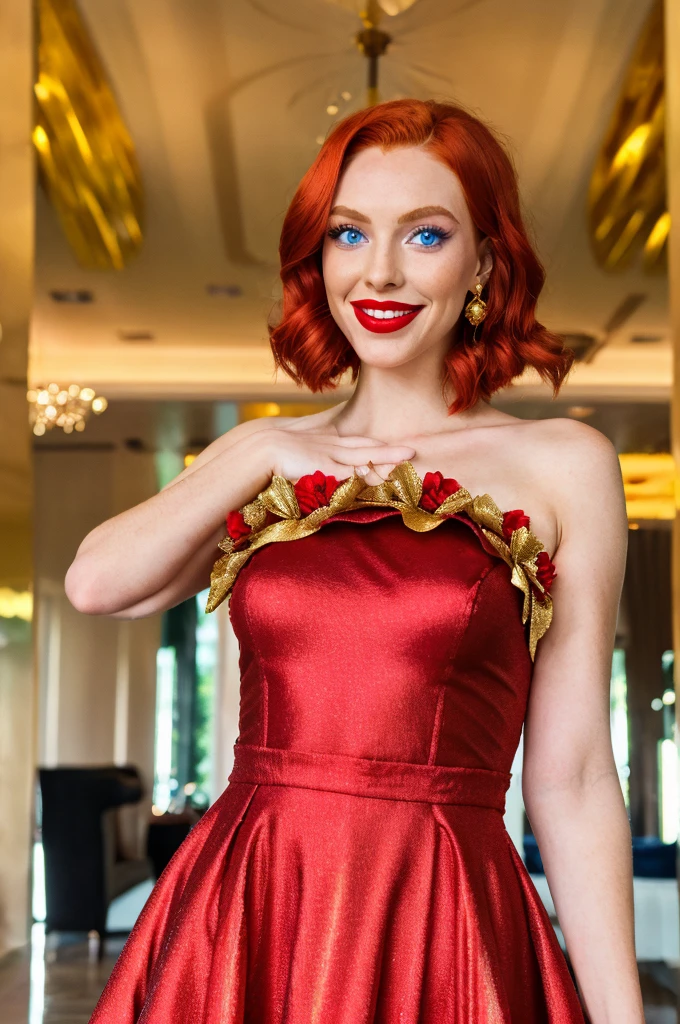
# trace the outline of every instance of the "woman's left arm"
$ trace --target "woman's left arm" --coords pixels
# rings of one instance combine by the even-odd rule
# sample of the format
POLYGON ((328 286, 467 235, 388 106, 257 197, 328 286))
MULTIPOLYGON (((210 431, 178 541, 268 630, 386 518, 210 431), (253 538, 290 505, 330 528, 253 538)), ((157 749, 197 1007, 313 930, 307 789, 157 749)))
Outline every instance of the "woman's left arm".
POLYGON ((554 622, 539 644, 526 719, 522 786, 526 810, 539 845, 550 889, 586 1010, 593 1024, 645 1024, 634 945, 631 833, 613 754, 610 730, 610 676, 617 615, 625 566, 627 523, 619 463, 612 445, 600 433, 576 423, 566 425, 558 453, 553 452, 550 484, 560 522, 560 538, 555 560, 557 576, 553 590, 554 622))

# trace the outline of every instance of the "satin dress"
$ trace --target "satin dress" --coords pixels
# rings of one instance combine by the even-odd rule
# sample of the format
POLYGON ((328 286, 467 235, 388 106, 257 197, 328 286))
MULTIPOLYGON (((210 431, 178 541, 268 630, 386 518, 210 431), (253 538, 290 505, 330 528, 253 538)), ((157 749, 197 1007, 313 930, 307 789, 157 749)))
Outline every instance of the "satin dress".
MULTIPOLYGON (((375 502, 359 508, 353 494, 304 536, 305 514, 298 509, 285 543, 264 543, 241 563, 231 591, 230 615, 241 649, 240 729, 228 787, 192 830, 157 883, 116 964, 92 1018, 92 1024, 554 1024, 583 1024, 584 1018, 572 978, 545 909, 504 825, 503 807, 531 687, 532 660, 522 613, 526 597, 515 578, 521 561, 500 557, 498 536, 471 504, 439 518, 436 529, 414 527, 398 494, 391 503, 382 491, 375 502)), ((269 531, 283 526, 269 506, 269 531)))

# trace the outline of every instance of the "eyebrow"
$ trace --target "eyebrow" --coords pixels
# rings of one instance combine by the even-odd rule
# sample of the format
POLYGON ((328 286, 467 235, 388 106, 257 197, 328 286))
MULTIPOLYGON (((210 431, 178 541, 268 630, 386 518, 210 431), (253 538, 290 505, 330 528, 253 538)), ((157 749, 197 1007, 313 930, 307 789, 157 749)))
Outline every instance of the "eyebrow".
MULTIPOLYGON (((447 216, 458 224, 457 218, 447 209, 441 206, 435 205, 431 205, 418 208, 402 215, 398 219, 397 224, 403 224, 438 214, 447 216)), ((344 206, 336 206, 331 209, 330 214, 333 215, 337 214, 351 218, 354 220, 370 224, 370 218, 360 212, 344 206)))

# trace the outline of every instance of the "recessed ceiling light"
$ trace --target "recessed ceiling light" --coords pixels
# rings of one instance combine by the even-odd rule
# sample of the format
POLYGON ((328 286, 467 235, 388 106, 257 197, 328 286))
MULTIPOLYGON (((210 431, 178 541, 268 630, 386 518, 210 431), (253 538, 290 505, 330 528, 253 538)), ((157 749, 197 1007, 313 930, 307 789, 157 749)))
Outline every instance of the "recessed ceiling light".
POLYGON ((155 338, 155 334, 149 330, 128 330, 122 329, 118 331, 118 337, 122 340, 128 342, 140 342, 153 341, 155 338))
POLYGON ((50 297, 56 302, 60 303, 81 304, 86 304, 94 302, 94 295, 91 291, 83 289, 54 289, 49 292, 50 297))
POLYGON ((234 284, 208 284, 206 287, 206 291, 208 295, 213 297, 217 296, 238 297, 243 296, 243 290, 240 285, 234 284))

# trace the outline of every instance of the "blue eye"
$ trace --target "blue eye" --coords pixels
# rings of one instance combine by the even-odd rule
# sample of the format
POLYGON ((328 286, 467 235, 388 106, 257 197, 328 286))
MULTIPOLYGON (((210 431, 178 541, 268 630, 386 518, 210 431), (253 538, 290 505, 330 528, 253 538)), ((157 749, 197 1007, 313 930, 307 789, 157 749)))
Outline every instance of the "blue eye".
MULTIPOLYGON (((421 226, 408 238, 409 244, 415 239, 420 237, 422 241, 416 244, 416 247, 429 248, 438 248, 442 241, 450 237, 450 232, 436 226, 421 226)), ((361 242, 366 240, 366 236, 357 228, 349 223, 331 228, 328 232, 329 237, 339 241, 342 246, 349 248, 357 247, 361 242)))
POLYGON ((355 247, 365 237, 360 230, 351 225, 343 225, 330 229, 328 232, 329 237, 340 240, 341 244, 351 247, 355 247), (342 236, 348 236, 345 238, 342 236))
POLYGON ((449 237, 449 233, 442 229, 434 226, 429 227, 422 227, 417 230, 411 238, 411 241, 419 236, 423 239, 419 245, 425 248, 434 248, 444 239, 449 237))

